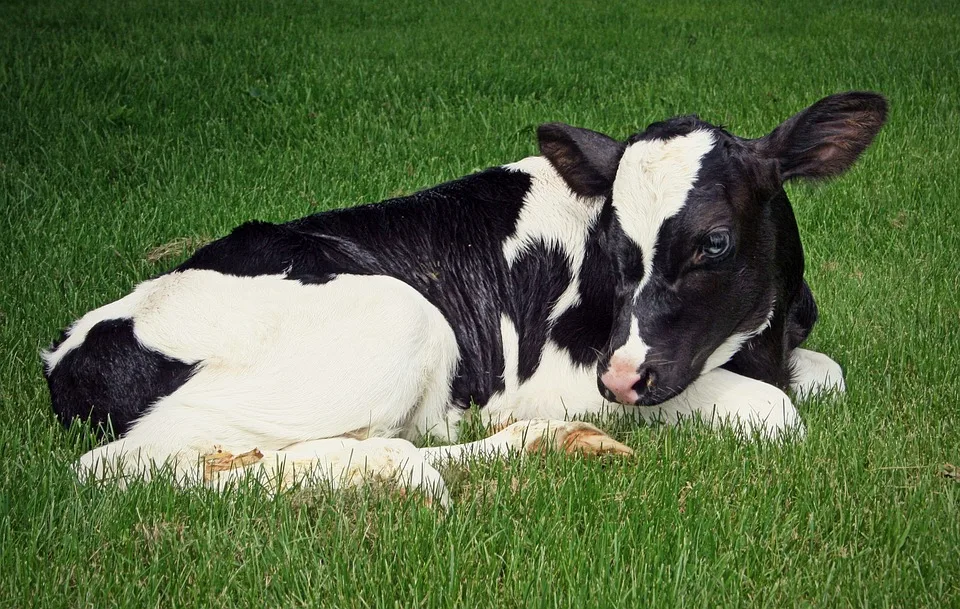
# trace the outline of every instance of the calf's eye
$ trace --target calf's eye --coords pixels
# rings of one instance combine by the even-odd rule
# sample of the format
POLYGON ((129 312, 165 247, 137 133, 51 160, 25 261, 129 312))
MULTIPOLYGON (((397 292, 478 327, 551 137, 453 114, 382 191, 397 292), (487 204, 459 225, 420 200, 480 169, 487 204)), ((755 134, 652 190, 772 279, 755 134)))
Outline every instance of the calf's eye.
POLYGON ((731 250, 731 242, 730 233, 725 230, 720 230, 708 234, 700 248, 700 256, 705 259, 715 260, 724 256, 731 250))

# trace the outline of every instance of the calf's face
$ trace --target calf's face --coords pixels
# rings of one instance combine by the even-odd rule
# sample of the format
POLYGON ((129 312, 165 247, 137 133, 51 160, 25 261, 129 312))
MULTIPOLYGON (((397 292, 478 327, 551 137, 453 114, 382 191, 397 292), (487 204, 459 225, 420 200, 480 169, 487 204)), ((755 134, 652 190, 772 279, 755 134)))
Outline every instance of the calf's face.
POLYGON ((774 211, 773 201, 785 199, 782 184, 792 178, 826 178, 846 171, 871 142, 886 118, 886 101, 878 94, 854 92, 827 97, 783 123, 767 136, 753 140, 743 139, 691 116, 656 123, 622 143, 592 131, 556 124, 542 125, 538 132, 541 150, 575 193, 584 197, 605 197, 600 229, 601 246, 611 264, 615 285, 614 321, 610 337, 598 363, 598 387, 605 398, 625 404, 655 405, 678 394, 702 373, 725 363, 752 337, 764 331, 778 312, 778 295, 794 293, 802 280, 802 252, 793 217, 774 211))

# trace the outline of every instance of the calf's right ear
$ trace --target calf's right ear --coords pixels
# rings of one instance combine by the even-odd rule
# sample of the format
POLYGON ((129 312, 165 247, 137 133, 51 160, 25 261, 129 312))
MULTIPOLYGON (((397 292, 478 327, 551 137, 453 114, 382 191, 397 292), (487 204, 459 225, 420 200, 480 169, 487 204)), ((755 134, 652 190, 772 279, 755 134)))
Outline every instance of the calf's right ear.
POLYGON ((540 126, 537 132, 540 150, 575 194, 585 197, 594 197, 610 192, 625 145, 601 133, 560 123, 548 123, 540 126))

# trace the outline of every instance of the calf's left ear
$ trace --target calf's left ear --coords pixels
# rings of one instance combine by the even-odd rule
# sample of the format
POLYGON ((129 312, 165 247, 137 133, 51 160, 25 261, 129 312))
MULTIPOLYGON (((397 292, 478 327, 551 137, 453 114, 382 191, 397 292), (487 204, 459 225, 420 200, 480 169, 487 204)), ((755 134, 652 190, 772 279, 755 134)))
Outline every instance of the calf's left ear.
POLYGON ((537 133, 541 152, 550 162, 575 194, 586 197, 593 197, 603 195, 611 189, 624 148, 624 144, 605 135, 588 129, 574 127, 561 123, 549 123, 539 126, 537 133))
POLYGON ((825 178, 839 175, 848 169, 871 143, 886 120, 887 112, 887 101, 883 96, 870 92, 847 92, 826 97, 786 121, 765 137, 755 140, 751 144, 760 155, 778 162, 780 177, 783 182, 795 177, 811 178, 825 178))

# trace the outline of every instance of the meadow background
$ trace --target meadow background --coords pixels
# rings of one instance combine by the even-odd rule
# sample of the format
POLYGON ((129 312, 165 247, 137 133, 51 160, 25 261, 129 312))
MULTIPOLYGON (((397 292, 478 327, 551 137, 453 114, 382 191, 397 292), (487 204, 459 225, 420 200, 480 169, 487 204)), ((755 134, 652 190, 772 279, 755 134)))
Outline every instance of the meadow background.
POLYGON ((633 2, 208 1, 0 1, 0 557, 0 607, 316 607, 960 606, 960 482, 949 464, 960 465, 960 263, 960 6, 954 0, 633 2), (789 186, 807 252, 808 276, 823 315, 809 343, 846 367, 848 395, 801 404, 809 435, 802 444, 741 444, 728 434, 617 423, 610 428, 637 452, 632 460, 587 460, 553 455, 505 464, 468 464, 447 469, 455 506, 447 515, 376 492, 298 494, 269 502, 252 488, 228 496, 176 491, 161 483, 120 491, 75 483, 67 465, 91 445, 83 430, 63 431, 51 414, 38 354, 72 320, 173 265, 200 244, 251 218, 275 221, 405 193, 535 153, 535 125, 558 120, 624 136, 667 116, 692 112, 754 138, 823 95, 849 89, 876 89, 891 99, 890 123, 851 174, 829 184, 789 186))

